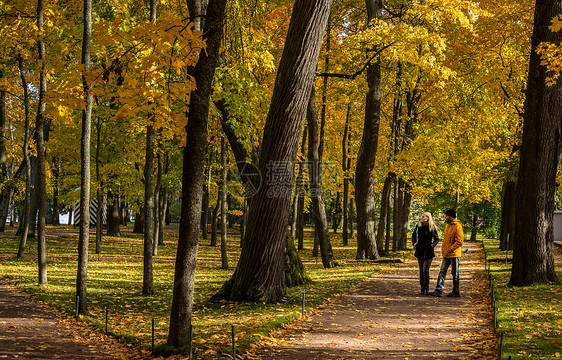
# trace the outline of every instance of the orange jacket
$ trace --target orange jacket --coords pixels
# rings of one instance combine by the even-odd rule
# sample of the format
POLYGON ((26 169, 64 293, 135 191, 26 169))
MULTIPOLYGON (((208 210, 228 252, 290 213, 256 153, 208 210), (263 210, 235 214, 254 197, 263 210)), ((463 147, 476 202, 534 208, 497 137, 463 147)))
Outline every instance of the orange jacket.
POLYGON ((456 220, 451 223, 447 224, 445 229, 441 251, 442 251, 442 256, 446 258, 456 258, 461 257, 461 248, 464 239, 462 225, 459 220, 456 220))

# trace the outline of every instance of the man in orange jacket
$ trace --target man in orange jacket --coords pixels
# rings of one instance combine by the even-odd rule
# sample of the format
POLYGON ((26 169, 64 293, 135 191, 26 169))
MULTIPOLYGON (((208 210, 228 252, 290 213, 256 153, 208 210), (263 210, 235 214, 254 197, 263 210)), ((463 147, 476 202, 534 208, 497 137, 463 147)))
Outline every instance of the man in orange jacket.
POLYGON ((450 209, 445 212, 447 225, 445 229, 441 251, 443 257, 435 291, 431 293, 431 295, 441 297, 443 292, 447 270, 451 265, 451 271, 453 279, 453 289, 451 293, 446 296, 451 297, 460 297, 459 280, 459 260, 461 256, 461 249, 464 239, 462 226, 461 222, 457 219, 457 215, 455 209, 450 209))

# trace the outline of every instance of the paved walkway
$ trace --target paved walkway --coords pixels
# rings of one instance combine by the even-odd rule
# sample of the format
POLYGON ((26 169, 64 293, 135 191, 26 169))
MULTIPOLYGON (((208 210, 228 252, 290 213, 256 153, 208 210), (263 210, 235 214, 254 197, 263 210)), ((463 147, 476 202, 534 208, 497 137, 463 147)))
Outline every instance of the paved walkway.
MULTIPOLYGON (((279 334, 280 339, 270 339, 254 353, 247 355, 248 359, 408 359, 497 359, 496 340, 492 325, 492 317, 489 302, 487 277, 485 273, 482 247, 480 243, 464 243, 465 252, 461 259, 461 298, 418 296, 419 289, 417 261, 413 259, 389 269, 360 284, 347 294, 328 304, 302 322, 279 334)), ((432 292, 441 260, 440 256, 432 263, 431 280, 432 292)), ((451 292, 452 282, 449 272, 445 287, 445 293, 451 292)))
POLYGON ((31 296, 0 280, 0 358, 25 359, 139 359, 146 358, 146 354, 129 345, 123 344, 84 325, 80 326, 74 319, 56 312, 49 307, 41 304, 34 300, 31 296))

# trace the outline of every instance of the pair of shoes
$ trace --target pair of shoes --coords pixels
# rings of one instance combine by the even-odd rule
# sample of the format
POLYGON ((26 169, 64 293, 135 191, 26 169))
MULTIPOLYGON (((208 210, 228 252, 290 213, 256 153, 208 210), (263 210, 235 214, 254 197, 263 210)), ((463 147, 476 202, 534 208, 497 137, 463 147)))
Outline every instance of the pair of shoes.
POLYGON ((426 294, 426 290, 425 289, 421 289, 420 293, 418 294, 421 295, 425 295, 426 294))
POLYGON ((448 293, 447 297, 460 297, 460 294, 457 292, 453 292, 449 294, 448 293))
POLYGON ((442 297, 443 295, 441 291, 435 291, 428 294, 434 296, 438 297, 442 297))

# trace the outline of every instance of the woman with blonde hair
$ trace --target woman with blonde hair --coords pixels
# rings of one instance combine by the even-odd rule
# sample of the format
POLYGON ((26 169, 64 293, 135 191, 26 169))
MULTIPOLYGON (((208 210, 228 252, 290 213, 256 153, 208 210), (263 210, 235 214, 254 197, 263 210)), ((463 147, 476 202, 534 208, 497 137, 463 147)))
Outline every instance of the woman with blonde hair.
POLYGON ((429 272, 431 264, 435 255, 434 249, 439 241, 438 233, 431 214, 428 212, 424 212, 421 216, 420 220, 416 226, 412 235, 412 241, 415 251, 415 256, 418 260, 419 266, 419 274, 421 289, 420 295, 429 295, 429 272))

